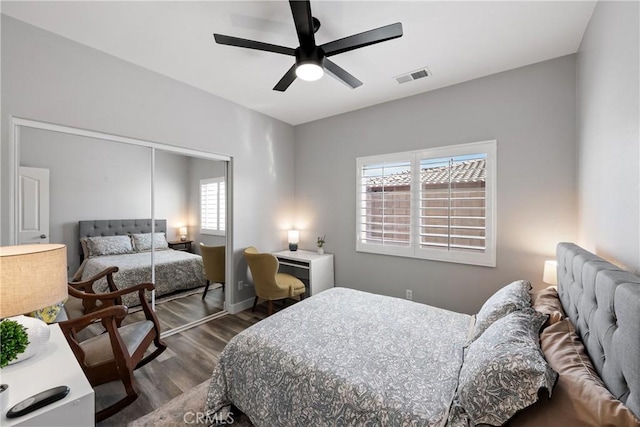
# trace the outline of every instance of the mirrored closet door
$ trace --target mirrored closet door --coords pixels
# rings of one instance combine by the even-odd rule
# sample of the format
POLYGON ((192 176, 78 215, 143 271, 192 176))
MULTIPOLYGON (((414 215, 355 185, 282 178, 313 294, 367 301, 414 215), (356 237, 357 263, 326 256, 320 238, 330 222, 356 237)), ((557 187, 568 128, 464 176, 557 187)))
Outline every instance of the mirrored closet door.
MULTIPOLYGON (((126 287, 145 282, 153 282, 156 286, 154 293, 147 295, 158 315, 164 335, 173 333, 224 312, 227 256, 228 195, 226 191, 228 162, 224 157, 125 138, 60 127, 53 130, 36 122, 28 122, 16 127, 15 147, 17 155, 14 227, 16 243, 50 242, 67 244, 69 280, 84 280, 111 266, 119 267, 113 278, 118 287, 126 287)), ((138 316, 142 316, 136 294, 122 300, 129 308, 128 321, 136 321, 138 316)), ((107 290, 105 280, 96 283, 96 291, 107 290)))

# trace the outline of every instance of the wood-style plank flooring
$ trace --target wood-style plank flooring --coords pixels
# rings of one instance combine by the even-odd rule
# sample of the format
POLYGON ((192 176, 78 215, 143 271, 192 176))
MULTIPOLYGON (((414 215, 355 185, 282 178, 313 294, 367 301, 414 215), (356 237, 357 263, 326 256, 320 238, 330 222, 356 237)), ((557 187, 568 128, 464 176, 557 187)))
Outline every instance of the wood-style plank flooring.
MULTIPOLYGON (((194 294, 162 302, 156 303, 156 312, 162 331, 168 331, 172 329, 203 318, 209 315, 222 311, 224 299, 224 294, 219 284, 217 288, 210 288, 204 300, 202 298, 203 288, 199 290, 194 294)), ((144 314, 142 309, 129 314, 125 319, 125 324, 131 322, 136 322, 144 319, 144 314)))
MULTIPOLYGON (((173 398, 201 383, 209 378, 222 350, 231 338, 243 330, 265 318, 267 314, 266 304, 260 304, 254 313, 250 309, 234 315, 227 315, 169 337, 164 340, 168 347, 159 357, 145 366, 137 370, 135 374, 141 393, 136 401, 120 412, 98 424, 98 427, 122 426, 154 410, 173 398)), ((96 401, 96 408, 100 409, 124 396, 124 390, 121 384, 110 383, 95 387, 96 401)), ((274 312, 282 308, 281 302, 274 302, 274 312)))

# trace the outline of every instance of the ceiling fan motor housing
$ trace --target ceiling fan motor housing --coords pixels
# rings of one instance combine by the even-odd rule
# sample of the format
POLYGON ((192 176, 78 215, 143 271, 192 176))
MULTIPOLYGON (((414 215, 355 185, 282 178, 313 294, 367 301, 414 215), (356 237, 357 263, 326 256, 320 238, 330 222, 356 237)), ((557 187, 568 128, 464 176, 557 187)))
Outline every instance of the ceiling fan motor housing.
POLYGON ((313 50, 306 51, 299 47, 295 49, 295 57, 297 66, 310 63, 317 65, 324 68, 324 64, 325 54, 322 48, 318 46, 314 46, 313 50))

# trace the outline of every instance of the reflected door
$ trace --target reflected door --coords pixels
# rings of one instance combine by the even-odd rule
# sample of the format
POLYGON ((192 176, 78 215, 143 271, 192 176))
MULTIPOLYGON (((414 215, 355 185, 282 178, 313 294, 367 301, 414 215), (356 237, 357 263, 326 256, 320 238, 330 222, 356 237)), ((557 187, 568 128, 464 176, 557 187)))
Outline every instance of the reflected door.
POLYGON ((18 233, 19 244, 45 244, 49 243, 49 169, 25 167, 19 167, 19 183, 18 196, 19 216, 18 233))

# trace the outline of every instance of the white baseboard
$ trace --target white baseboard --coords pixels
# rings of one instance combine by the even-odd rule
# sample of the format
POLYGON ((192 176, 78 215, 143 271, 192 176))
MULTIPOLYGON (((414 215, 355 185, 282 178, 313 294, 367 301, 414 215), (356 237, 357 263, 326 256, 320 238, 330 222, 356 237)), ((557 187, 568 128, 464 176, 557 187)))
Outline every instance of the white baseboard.
POLYGON ((235 304, 230 304, 228 310, 229 313, 234 314, 238 313, 252 307, 254 302, 255 297, 254 297, 247 299, 235 304))

